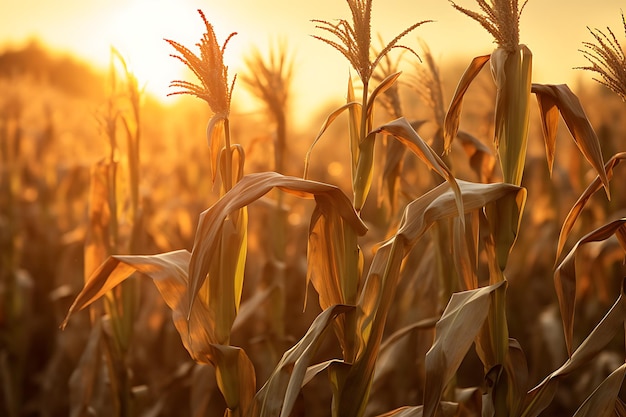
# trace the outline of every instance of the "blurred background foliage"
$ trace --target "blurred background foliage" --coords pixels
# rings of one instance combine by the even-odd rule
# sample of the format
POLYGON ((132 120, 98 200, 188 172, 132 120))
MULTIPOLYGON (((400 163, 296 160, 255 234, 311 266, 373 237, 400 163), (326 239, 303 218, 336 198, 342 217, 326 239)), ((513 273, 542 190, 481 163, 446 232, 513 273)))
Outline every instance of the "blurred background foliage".
MULTIPOLYGON (((100 121, 110 96, 108 75, 98 73, 76 59, 47 52, 45 46, 33 42, 22 49, 0 53, 0 343, 0 414, 8 416, 67 416, 80 399, 75 396, 77 384, 90 391, 93 402, 84 415, 106 415, 111 406, 106 372, 84 382, 71 377, 76 369, 102 366, 80 362, 85 350, 91 348, 89 314, 81 312, 62 333, 58 327, 82 284, 91 168, 107 154, 107 141, 100 121)), ((527 356, 532 387, 567 359, 552 276, 559 230, 568 211, 594 175, 575 148, 563 125, 559 130, 557 158, 550 178, 536 109, 533 105, 527 165, 522 185, 529 191, 521 232, 508 264, 509 285, 507 310, 510 335, 518 340, 527 356)), ((168 107, 146 94, 141 101, 142 128, 140 198, 143 209, 143 235, 137 252, 149 254, 192 247, 198 215, 215 201, 204 131, 209 110, 187 97, 168 107)), ((218 416, 225 408, 210 367, 194 363, 183 347, 164 303, 149 280, 138 280, 141 290, 133 341, 127 361, 137 415, 218 416)), ((234 330, 232 344, 244 347, 256 368, 258 380, 263 383, 282 355, 274 346, 289 346, 300 339, 320 310, 313 289, 305 289, 307 237, 311 206, 284 195, 280 204, 287 209, 284 327, 279 344, 268 309, 261 309, 234 330)), ((425 353, 432 342, 434 328, 426 326, 381 349, 368 415, 422 402, 425 353)), ((575 342, 588 335, 615 299, 626 271, 620 246, 613 240, 591 245, 579 255, 575 342), (600 273, 608 279, 593 279, 600 273)), ((434 282, 433 238, 424 238, 408 258, 387 323, 386 335, 437 314, 439 290, 434 282)), ((573 86, 600 138, 605 160, 624 149, 626 107, 619 97, 598 84, 580 81, 573 86)), ((239 113, 235 101, 231 116, 232 134, 246 149, 248 172, 272 171, 276 129, 274 118, 260 102, 256 112, 239 113)), ((249 254, 243 300, 252 298, 267 282, 264 272, 273 254, 267 244, 273 232, 266 227, 277 203, 268 197, 250 206, 249 254)), ((623 348, 617 340, 597 361, 566 380, 546 415, 570 415, 598 383, 623 362, 623 348)), ((335 122, 315 149, 309 178, 338 185, 350 195, 350 155, 344 139, 346 126, 335 122)), ((302 176, 304 155, 326 117, 345 94, 341 91, 327 103, 314 103, 307 109, 288 109, 309 114, 307 126, 289 124, 289 112, 285 116, 286 144, 280 170, 287 175, 302 176)), ((492 156, 494 86, 485 70, 467 95, 461 128, 480 139, 492 156)), ((436 112, 425 96, 414 89, 422 65, 408 55, 403 58, 415 61, 415 72, 405 71, 399 81, 399 96, 407 119, 419 122, 419 134, 433 145, 439 127, 436 112)), ((573 231, 575 239, 609 221, 626 215, 626 171, 620 167, 615 170, 610 203, 601 193, 593 197, 573 231)), ((436 179, 410 154, 405 155, 397 193, 399 207, 434 187, 436 179)), ((297 410, 309 416, 325 416, 331 393, 326 381, 313 380, 303 388, 297 410)), ((371 260, 372 250, 387 234, 382 206, 370 198, 363 210, 371 231, 363 245, 366 265, 371 260)), ((469 163, 467 151, 458 140, 449 155, 456 178, 481 181, 469 163)), ((457 386, 482 386, 482 364, 470 353, 459 370, 457 386)), ((466 63, 440 68, 444 103, 448 103, 466 63)), ((338 346, 327 338, 317 353, 317 362, 338 356, 338 346)), ((499 173, 492 163, 487 180, 498 181, 499 173)), ((121 96, 118 112, 130 112, 121 96)))

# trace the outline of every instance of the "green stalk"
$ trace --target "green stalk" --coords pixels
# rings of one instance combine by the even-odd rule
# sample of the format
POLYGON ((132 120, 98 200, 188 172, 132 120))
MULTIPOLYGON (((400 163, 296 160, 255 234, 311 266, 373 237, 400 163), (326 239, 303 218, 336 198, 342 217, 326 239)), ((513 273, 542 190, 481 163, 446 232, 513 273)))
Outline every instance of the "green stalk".
POLYGON ((511 52, 500 47, 493 52, 491 61, 492 71, 497 87, 496 118, 496 139, 504 181, 519 186, 521 183, 526 157, 528 134, 531 87, 532 55, 529 49, 525 45, 520 45, 517 50, 511 52))
POLYGON ((353 202, 355 209, 360 213, 368 194, 371 185, 373 165, 374 140, 365 140, 370 127, 368 113, 368 80, 363 80, 363 88, 361 110, 361 117, 359 133, 358 154, 356 170, 353 177, 353 191, 354 195, 353 202))
POLYGON ((233 188, 233 179, 232 175, 233 171, 232 164, 232 153, 230 135, 230 126, 229 119, 227 116, 224 120, 224 133, 225 145, 223 150, 224 154, 224 162, 225 164, 223 172, 225 174, 222 179, 224 189, 223 194, 224 194, 233 188))

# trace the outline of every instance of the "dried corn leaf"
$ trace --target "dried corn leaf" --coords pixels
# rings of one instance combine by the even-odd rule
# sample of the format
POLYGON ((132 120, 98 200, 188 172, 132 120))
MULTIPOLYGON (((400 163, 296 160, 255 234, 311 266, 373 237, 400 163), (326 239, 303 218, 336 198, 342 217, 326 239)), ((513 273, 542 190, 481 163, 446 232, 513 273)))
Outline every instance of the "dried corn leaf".
POLYGON ((231 329, 238 312, 243 286, 244 274, 247 252, 247 209, 243 208, 224 218, 221 230, 217 237, 216 250, 211 254, 208 275, 199 291, 198 296, 211 311, 216 320, 215 327, 215 335, 219 344, 229 344, 231 329))
MULTIPOLYGON (((544 134, 556 135, 556 129, 558 121, 554 115, 554 107, 557 107, 571 134, 578 148, 598 174, 608 197, 610 193, 601 150, 598 138, 585 113, 580 101, 567 85, 553 85, 533 84, 532 92, 536 94, 542 116, 544 134)), ((546 146, 554 146, 555 138, 551 136, 546 136, 546 146)))
MULTIPOLYGON (((358 245, 356 233, 337 212, 330 207, 320 205, 315 208, 311 218, 308 243, 308 263, 306 281, 312 283, 319 296, 320 308, 325 309, 335 304, 344 304, 353 305, 357 303, 358 293, 362 271, 363 257, 358 245)), ((337 318, 334 326, 346 360, 353 360, 354 317, 347 315, 337 318)))
POLYGON ((521 189, 514 199, 499 199, 491 202, 485 206, 485 211, 489 222, 490 230, 494 238, 496 258, 499 267, 503 272, 508 262, 508 257, 517 238, 522 216, 524 209, 527 196, 526 189, 521 189))
POLYGON ((347 313, 355 308, 351 306, 335 305, 325 310, 316 318, 300 341, 285 353, 268 380, 255 396, 254 404, 248 415, 257 417, 284 417, 289 416, 303 384, 309 366, 327 328, 339 314, 347 313))
POLYGON ((493 292, 506 289, 505 280, 497 284, 473 290, 453 294, 441 318, 437 324, 435 341, 426 356, 426 380, 424 396, 424 415, 430 417, 435 415, 443 391, 446 385, 454 375, 471 346, 488 314, 493 292))
POLYGON ((470 166, 477 175, 479 179, 478 182, 490 182, 489 180, 492 176, 496 160, 490 148, 488 147, 474 136, 464 131, 458 131, 457 136, 460 141, 465 152, 469 160, 470 166))
POLYGON ((309 382, 317 375, 321 372, 328 369, 333 366, 344 364, 344 365, 351 366, 342 360, 336 359, 331 359, 331 360, 316 364, 308 367, 303 380, 302 385, 304 386, 309 382))
POLYGON ((559 112, 556 99, 548 94, 544 94, 536 96, 542 123, 542 129, 544 137, 547 161, 550 174, 552 174, 553 164, 555 155, 556 141, 556 137, 558 128, 559 116, 559 112))
POLYGON ((522 417, 537 417, 552 401, 556 393, 558 387, 559 381, 571 373, 588 363, 599 353, 600 353, 619 331, 623 331, 623 325, 626 318, 626 303, 624 295, 624 285, 626 285, 626 280, 622 284, 621 293, 618 299, 596 327, 592 331, 571 356, 562 366, 547 377, 538 385, 529 391, 524 402, 523 412, 519 415, 522 417))
POLYGON ((162 254, 146 256, 111 256, 93 273, 71 306, 62 325, 64 328, 72 314, 86 307, 136 272, 139 272, 153 279, 164 300, 173 312, 173 321, 181 337, 181 340, 193 359, 201 363, 211 363, 210 345, 216 343, 215 330, 215 321, 211 312, 201 300, 195 303, 193 309, 189 311, 187 266, 191 255, 186 249, 162 254))
MULTIPOLYGON (((556 259, 558 261, 565 245, 567 239, 574 225, 580 214, 591 197, 593 195, 602 187, 602 179, 597 175, 594 180, 593 180, 571 208, 564 222, 559 235, 559 239, 557 248, 556 259)), ((609 182, 613 176, 613 170, 619 163, 626 159, 626 152, 615 154, 605 165, 604 171, 609 182)))
POLYGON ((90 332, 87 344, 76 367, 73 371, 68 382, 70 401, 70 417, 80 417, 89 415, 89 410, 92 405, 98 386, 104 382, 98 380, 103 378, 100 372, 102 352, 101 352, 102 326, 102 320, 96 320, 90 332))
POLYGON ((376 99, 378 95, 383 93, 387 90, 392 87, 401 74, 401 72, 397 72, 387 76, 386 78, 382 80, 380 84, 373 90, 368 99, 367 114, 368 119, 373 118, 373 111, 376 99))
POLYGON ((626 365, 625 363, 609 375, 594 391, 584 402, 576 412, 573 417, 612 417, 614 414, 618 397, 624 378, 626 371, 626 365))
POLYGON ((350 369, 335 369, 335 379, 341 380, 337 387, 334 402, 336 407, 334 415, 340 416, 347 415, 362 415, 368 398, 387 315, 393 302, 402 260, 405 255, 404 240, 396 237, 382 245, 375 254, 367 279, 359 300, 357 312, 357 344, 356 359, 350 369), (355 398, 362 399, 354 402, 355 398))
MULTIPOLYGON (((431 226, 434 221, 458 215, 457 193, 449 183, 444 183, 408 204, 398 234, 402 235, 410 242, 417 240, 431 226)), ((515 202, 520 201, 525 193, 523 188, 511 184, 503 183, 484 184, 457 180, 457 184, 462 198, 462 206, 467 213, 480 209, 497 200, 511 200, 515 202)))
MULTIPOLYGON (((356 117, 357 111, 359 115, 360 111, 361 104, 357 102, 349 102, 334 111, 328 116, 318 134, 309 148, 306 154, 305 158, 305 162, 303 178, 307 179, 306 178, 308 174, 308 168, 310 164, 310 159, 312 151, 314 147, 321 138, 321 137, 329 127, 335 119, 341 115, 345 110, 350 109, 350 117, 351 125, 354 124, 352 120, 356 117)), ((358 154, 354 155, 354 143, 352 143, 353 151, 353 164, 355 165, 354 161, 358 154)))
POLYGON ((400 118, 378 128, 368 135, 368 137, 376 133, 385 133, 393 136, 402 143, 420 158, 428 167, 436 172, 449 182, 451 186, 455 191, 458 213, 464 213, 462 201, 456 180, 450 170, 445 164, 417 133, 406 119, 400 118))
POLYGON ((218 386, 226 402, 228 409, 236 415, 244 415, 252 404, 254 396, 256 392, 256 378, 254 368, 250 360, 242 348, 231 346, 213 344, 211 347, 211 353, 212 361, 217 370, 216 375, 218 386))
POLYGON ((215 181, 217 173, 220 149, 224 146, 224 139, 223 141, 226 118, 221 114, 214 114, 207 125, 206 134, 210 153, 210 157, 212 180, 215 181))
MULTIPOLYGON (((391 213, 395 213, 397 205, 398 193, 398 185, 400 181, 402 162, 406 152, 406 147, 400 142, 396 140, 386 140, 385 161, 382 176, 379 177, 378 190, 379 188, 378 202, 379 206, 383 203, 387 204, 391 213)), ((412 128, 417 131, 427 120, 418 120, 411 123, 412 128)))
POLYGON ((528 388, 529 378, 529 374, 527 361, 521 346, 517 340, 513 339, 509 339, 509 348, 505 366, 507 373, 509 377, 508 382, 508 395, 509 403, 507 408, 511 411, 511 415, 519 415, 528 388))
MULTIPOLYGON (((339 409, 340 415, 353 411, 346 408, 359 405, 350 403, 350 398, 362 398, 367 395, 379 350, 387 314, 393 302, 402 261, 411 248, 434 222, 451 217, 458 216, 458 205, 455 192, 451 184, 446 182, 409 204, 406 209, 400 226, 396 236, 382 245, 374 256, 359 302, 358 318, 359 342, 356 361, 349 373, 343 394, 346 409, 339 409)), ((476 184, 459 180, 458 187, 463 200, 462 205, 466 213, 480 209, 493 200, 515 198, 523 189, 510 184, 476 184)), ((466 239, 462 233, 459 237, 463 245, 466 239)))
POLYGON ((581 245, 591 242, 604 241, 622 229, 622 234, 626 228, 626 217, 609 223, 591 232, 579 240, 555 270, 554 280, 562 318, 565 335, 565 339, 568 352, 571 356, 572 350, 573 333, 574 321, 574 313, 576 298, 576 275, 575 256, 578 249, 581 245))
POLYGON ((352 175, 356 172, 359 153, 359 146, 361 139, 360 135, 362 112, 362 105, 358 101, 355 95, 351 76, 350 75, 348 82, 347 103, 359 103, 358 105, 351 105, 349 108, 349 129, 350 139, 351 161, 352 161, 351 168, 352 175))
POLYGON ((624 403, 619 397, 616 399, 615 406, 615 416, 619 417, 623 417, 626 416, 626 403, 624 403))
POLYGON ((256 379, 253 366, 244 351, 239 348, 215 344, 215 327, 213 315, 201 299, 194 304, 192 312, 188 312, 187 267, 190 257, 189 252, 183 250, 151 256, 120 256, 110 257, 100 269, 91 277, 86 286, 72 306, 64 324, 73 312, 85 307, 131 275, 136 271, 151 277, 168 306, 173 310, 173 320, 185 347, 193 358, 200 363, 210 363, 219 369, 217 375, 219 387, 230 409, 245 411, 249 406, 256 391, 256 379))
POLYGON ((476 56, 467 68, 457 86, 444 120, 444 148, 445 152, 449 152, 453 139, 457 136, 463 100, 465 94, 472 82, 484 66, 489 60, 492 55, 476 56))
MULTIPOLYGON (((342 281, 348 279, 345 270, 348 266, 346 262, 347 253, 351 248, 346 246, 343 238, 346 226, 339 215, 333 212, 325 213, 316 210, 313 214, 309 232, 308 251, 309 263, 307 273, 307 283, 312 282, 319 296, 320 306, 323 310, 335 304, 348 304, 345 299, 342 281)), ((357 250, 356 245, 351 250, 357 250)))
POLYGON ((272 172, 247 175, 215 204, 210 208, 201 214, 189 268, 190 285, 189 290, 190 302, 193 302, 204 283, 211 266, 212 258, 217 248, 225 220, 234 212, 252 203, 276 187, 288 193, 305 198, 314 197, 318 205, 325 207, 327 212, 333 211, 340 215, 348 225, 354 229, 357 234, 362 235, 366 232, 367 228, 355 212, 349 200, 341 190, 335 186, 286 176, 272 172))

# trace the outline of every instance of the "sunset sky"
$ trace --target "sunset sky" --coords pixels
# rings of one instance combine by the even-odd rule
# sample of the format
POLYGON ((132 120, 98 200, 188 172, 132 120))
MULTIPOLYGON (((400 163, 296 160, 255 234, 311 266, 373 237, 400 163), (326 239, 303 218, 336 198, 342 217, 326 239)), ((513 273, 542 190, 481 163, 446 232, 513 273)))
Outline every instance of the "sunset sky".
MULTIPOLYGON (((103 67, 108 63, 110 44, 120 50, 149 90, 164 99, 170 80, 183 76, 181 63, 167 56, 173 51, 162 39, 169 38, 180 42, 192 49, 203 33, 203 24, 196 10, 200 7, 214 26, 221 43, 232 32, 239 32, 228 45, 226 60, 233 73, 239 71, 241 59, 254 45, 264 50, 272 40, 285 37, 296 58, 296 84, 298 88, 295 104, 301 106, 312 101, 317 105, 327 97, 343 98, 349 68, 336 51, 310 36, 322 33, 315 29, 311 19, 331 20, 350 16, 348 6, 344 0, 232 0, 226 1, 198 0, 5 0, 0 7, 0 47, 19 46, 29 39, 38 38, 46 45, 81 56, 103 67)), ((529 46, 534 56, 534 81, 544 83, 570 83, 577 77, 591 78, 591 74, 571 69, 586 63, 579 50, 583 41, 593 40, 585 26, 604 29, 611 26, 621 42, 624 38, 618 0, 529 0, 521 19, 521 41, 529 46)), ((421 26, 401 42, 419 51, 418 37, 424 40, 442 66, 458 55, 468 57, 490 53, 494 47, 491 36, 477 23, 453 9, 447 0, 378 0, 373 3, 373 26, 387 41, 414 22, 425 20, 436 21, 421 26)), ((476 1, 458 0, 457 4, 477 10, 476 1)))

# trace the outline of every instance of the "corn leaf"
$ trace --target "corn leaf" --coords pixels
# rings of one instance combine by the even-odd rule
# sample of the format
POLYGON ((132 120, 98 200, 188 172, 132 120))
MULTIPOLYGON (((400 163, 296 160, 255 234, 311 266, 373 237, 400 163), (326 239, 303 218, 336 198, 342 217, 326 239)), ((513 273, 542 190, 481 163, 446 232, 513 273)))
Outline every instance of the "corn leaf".
POLYGON ((558 388, 559 381, 591 361, 596 355, 600 353, 619 331, 623 331, 623 326, 626 315, 626 303, 624 295, 624 288, 626 281, 622 281, 621 295, 600 322, 592 331, 564 364, 558 369, 553 372, 539 384, 527 393, 524 403, 522 417, 537 417, 552 401, 558 388))
POLYGON ((491 294, 496 291, 503 291, 506 287, 503 281, 497 284, 473 290, 453 294, 441 318, 437 324, 435 341, 426 356, 426 379, 424 397, 424 416, 431 417, 435 415, 443 391, 445 386, 455 374, 463 359, 466 355, 487 316, 491 302, 491 294))
MULTIPOLYGON (((397 201, 399 193, 398 188, 402 166, 402 162, 406 152, 406 147, 400 142, 396 140, 386 140, 385 161, 382 176, 379 177, 378 187, 379 191, 378 200, 379 205, 385 203, 388 205, 390 213, 395 213, 397 205, 397 201)), ((412 128, 417 131, 422 124, 426 123, 426 120, 420 120, 411 123, 412 128)))
MULTIPOLYGON (((360 129, 362 113, 362 103, 358 105, 351 105, 349 108, 349 129, 350 139, 351 161, 352 161, 351 168, 352 177, 356 172, 359 153, 359 146, 361 139, 360 135, 361 135, 360 129)), ((348 82, 347 103, 359 103, 355 95, 351 76, 350 75, 348 82)))
POLYGON ((216 375, 218 387, 222 393, 229 410, 233 411, 237 415, 243 416, 252 404, 253 399, 256 391, 256 378, 254 368, 250 360, 243 349, 238 347, 215 344, 211 345, 211 354, 212 360, 217 370, 216 375))
MULTIPOLYGON (((447 181, 407 205, 398 233, 404 236, 408 241, 413 243, 422 236, 434 221, 458 215, 457 193, 447 181)), ((458 185, 462 199, 462 206, 466 213, 482 208, 494 201, 502 199, 509 199, 513 201, 520 201, 525 192, 522 188, 511 184, 503 183, 484 184, 457 180, 458 185)))
POLYGON ((189 311, 187 266, 191 255, 186 249, 162 254, 145 256, 111 256, 91 275, 85 286, 72 304, 62 325, 63 329, 72 314, 88 306, 136 272, 141 273, 152 278, 167 305, 173 312, 173 321, 181 337, 181 340, 193 359, 201 363, 211 363, 210 345, 216 343, 215 330, 215 321, 211 312, 201 300, 189 311))
POLYGON ((623 364, 609 375, 594 391, 585 401, 576 412, 573 417, 612 417, 614 414, 616 403, 624 378, 626 371, 626 364, 623 364))
MULTIPOLYGON (((334 111, 328 116, 318 134, 309 148, 306 154, 305 158, 305 162, 303 178, 307 179, 308 172, 308 168, 310 164, 310 159, 312 151, 314 147, 321 138, 322 136, 332 123, 338 117, 348 108, 351 112, 351 118, 350 116, 351 123, 357 113, 355 112, 361 113, 357 110, 353 110, 354 107, 360 109, 361 104, 355 101, 353 102, 349 102, 334 111)), ((353 164, 355 164, 354 160, 358 155, 358 153, 356 157, 353 152, 353 164)), ((354 147, 354 144, 351 145, 354 147)))
MULTIPOLYGON (((587 117, 579 100, 567 85, 553 85, 533 84, 532 91, 537 96, 544 126, 544 133, 556 136, 556 126, 558 122, 554 116, 554 106, 557 107, 571 134, 578 148, 598 174, 605 189, 606 194, 610 197, 610 192, 599 141, 597 136, 587 117), (547 122, 552 124, 546 126, 547 122)), ((554 137, 546 136, 546 146, 554 146, 554 137)))
POLYGON ((198 295, 211 311, 216 320, 215 329, 217 341, 221 344, 229 344, 231 329, 238 312, 242 292, 247 251, 247 211, 245 207, 227 216, 223 221, 221 231, 217 237, 218 241, 216 251, 212 253, 208 276, 200 290, 198 295))
POLYGON ((508 382, 508 404, 507 409, 511 411, 510 415, 519 415, 528 388, 529 378, 529 374, 527 361, 521 346, 517 340, 513 339, 509 339, 508 345, 509 349, 505 364, 506 371, 509 377, 508 382))
MULTIPOLYGON (((381 245, 374 257, 359 300, 358 318, 359 342, 356 361, 346 378, 345 388, 341 394, 344 398, 335 400, 340 404, 339 415, 351 415, 357 413, 354 408, 362 405, 351 399, 367 397, 378 354, 388 312, 393 302, 402 260, 417 241, 436 221, 458 216, 456 195, 451 184, 446 182, 409 204, 406 209, 396 236, 381 245)), ((482 208, 491 201, 499 199, 515 198, 523 189, 510 184, 477 184, 459 181, 458 185, 463 200, 462 207, 468 212, 482 208)), ((464 241, 464 235, 459 237, 464 241)))
POLYGON ((316 318, 300 341, 285 353, 270 377, 256 395, 254 404, 247 416, 270 417, 285 417, 289 416, 302 386, 308 368, 327 328, 337 315, 351 311, 355 307, 343 305, 335 305, 325 310, 316 318))
POLYGON ((454 138, 456 137, 459 127, 460 115, 464 96, 472 82, 484 66, 489 60, 492 55, 486 55, 475 57, 467 68, 457 86, 444 120, 444 151, 449 152, 454 138))
POLYGON ((496 200, 487 205, 485 209, 489 222, 490 230, 494 238, 496 257, 499 267, 503 272, 507 264, 508 257, 517 238, 518 233, 525 205, 527 194, 526 190, 522 189, 513 199, 508 199, 496 200))
MULTIPOLYGON (((225 222, 232 213, 248 205, 257 200, 275 187, 300 197, 308 198, 315 197, 317 204, 326 207, 326 211, 336 211, 360 236, 368 230, 358 216, 349 200, 341 190, 335 186, 293 177, 289 177, 272 172, 247 175, 216 203, 210 208, 201 214, 199 222, 189 267, 189 300, 192 304, 206 280, 217 249, 225 222)), ((237 309, 240 300, 236 299, 231 301, 237 309)))
MULTIPOLYGON (((363 256, 357 242, 357 235, 353 229, 333 207, 318 205, 312 214, 309 232, 307 274, 306 283, 312 282, 319 296, 318 298, 321 309, 325 309, 335 304, 344 304, 353 305, 357 303, 358 293, 362 272, 363 256)), ((334 324, 342 349, 345 359, 351 362, 354 358, 354 317, 350 314, 339 316, 334 324)))
POLYGON ((562 318, 565 335, 565 339, 568 352, 571 356, 572 347, 574 320, 574 315, 576 296, 576 273, 575 256, 578 249, 581 245, 591 242, 603 241, 615 234, 621 229, 621 233, 626 233, 626 217, 609 223, 591 232, 578 241, 572 249, 558 266, 555 271, 554 280, 562 318))
POLYGON ((626 403, 625 403, 618 397, 615 402, 615 415, 618 417, 625 417, 626 415, 626 403))
POLYGON ((368 100, 367 113, 368 118, 372 118, 373 108, 374 110, 375 100, 378 95, 383 93, 387 90, 392 87, 401 74, 400 71, 389 75, 384 79, 381 82, 372 92, 368 100))
MULTIPOLYGON (((559 111, 557 105, 557 100, 552 96, 548 94, 539 94, 537 97, 537 101, 542 124, 542 129, 544 137, 547 161, 550 174, 552 174, 556 145, 556 140, 559 118, 559 111)), ((533 92, 535 92, 535 87, 533 86, 533 92)))
POLYGON ((210 154, 212 180, 215 181, 218 168, 218 162, 220 150, 224 145, 224 141, 223 139, 224 135, 225 121, 224 115, 220 114, 216 114, 212 116, 207 125, 206 133, 210 154))
MULTIPOLYGON (((602 187, 602 181, 600 177, 596 176, 572 207, 567 215, 560 232, 557 249, 556 260, 558 261, 562 252, 568 237, 574 225, 580 214, 591 197, 593 195, 602 187)), ((606 172, 606 176, 609 181, 613 178, 613 169, 621 162, 626 159, 626 152, 622 152, 613 156, 605 165, 604 171, 606 172)))
POLYGON ((96 320, 90 332, 86 347, 80 357, 79 363, 73 371, 68 382, 70 402, 70 417, 79 417, 88 415, 99 383, 99 378, 104 378, 99 373, 102 355, 101 349, 102 335, 102 320, 96 320))
POLYGON ((450 170, 444 163, 415 131, 405 118, 400 118, 378 128, 368 135, 368 137, 376 133, 385 133, 393 136, 406 146, 422 160, 428 167, 436 172, 449 182, 455 191, 458 213, 463 213, 462 201, 456 180, 450 170))
POLYGON ((313 365, 309 366, 307 370, 303 379, 302 386, 306 385, 309 382, 317 375, 321 372, 328 369, 333 366, 337 364, 345 364, 350 367, 350 364, 346 364, 345 361, 337 359, 332 359, 327 361, 313 365))
POLYGON ((470 166, 479 178, 478 182, 492 182, 489 181, 492 176, 496 160, 491 149, 471 134, 463 131, 457 131, 457 137, 460 141, 464 151, 469 159, 470 166))

